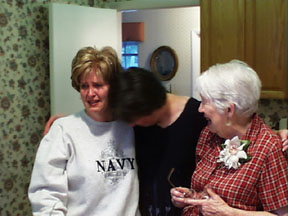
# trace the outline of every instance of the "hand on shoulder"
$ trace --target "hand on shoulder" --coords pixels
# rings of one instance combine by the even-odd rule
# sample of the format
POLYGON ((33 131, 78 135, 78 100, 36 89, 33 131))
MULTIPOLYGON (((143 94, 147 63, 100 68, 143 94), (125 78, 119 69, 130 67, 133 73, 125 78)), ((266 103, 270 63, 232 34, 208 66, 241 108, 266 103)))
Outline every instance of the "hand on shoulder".
POLYGON ((277 132, 277 133, 280 137, 282 140, 282 151, 284 151, 288 150, 288 129, 283 129, 278 131, 277 132))
POLYGON ((54 121, 58 119, 58 118, 65 117, 66 115, 62 113, 61 113, 51 116, 45 126, 44 130, 43 135, 46 135, 49 131, 54 121))

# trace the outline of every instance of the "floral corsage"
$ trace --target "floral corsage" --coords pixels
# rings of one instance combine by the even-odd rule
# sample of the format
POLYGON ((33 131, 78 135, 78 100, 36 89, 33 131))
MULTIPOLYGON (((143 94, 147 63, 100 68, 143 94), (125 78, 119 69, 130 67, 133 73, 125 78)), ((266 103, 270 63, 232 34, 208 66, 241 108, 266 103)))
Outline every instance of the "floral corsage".
POLYGON ((219 158, 216 162, 224 162, 225 165, 229 170, 232 166, 235 170, 236 169, 242 164, 252 159, 251 155, 246 152, 251 142, 252 141, 246 140, 240 140, 237 135, 235 137, 230 140, 228 138, 223 145, 222 143, 223 150, 220 153, 219 158))

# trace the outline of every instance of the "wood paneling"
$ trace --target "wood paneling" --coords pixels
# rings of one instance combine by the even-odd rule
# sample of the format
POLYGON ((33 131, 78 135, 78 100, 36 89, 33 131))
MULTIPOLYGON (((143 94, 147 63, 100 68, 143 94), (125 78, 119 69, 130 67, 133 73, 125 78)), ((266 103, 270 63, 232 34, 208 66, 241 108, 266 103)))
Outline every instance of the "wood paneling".
POLYGON ((287 0, 206 0, 201 2, 201 71, 205 71, 212 65, 216 63, 223 63, 235 59, 243 60, 256 70, 262 82, 262 98, 287 98, 287 8, 287 0))

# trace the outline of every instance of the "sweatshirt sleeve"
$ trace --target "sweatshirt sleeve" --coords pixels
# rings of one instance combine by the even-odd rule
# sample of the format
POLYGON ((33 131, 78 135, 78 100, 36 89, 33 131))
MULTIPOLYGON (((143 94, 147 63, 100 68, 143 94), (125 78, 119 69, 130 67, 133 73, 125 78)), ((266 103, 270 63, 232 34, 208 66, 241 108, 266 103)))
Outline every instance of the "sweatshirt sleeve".
POLYGON ((28 192, 29 199, 31 203, 32 207, 33 215, 36 216, 40 215, 43 216, 61 216, 66 215, 67 211, 67 205, 68 185, 67 178, 66 167, 69 157, 69 151, 68 144, 65 140, 62 126, 54 122, 54 123, 49 132, 42 140, 38 149, 35 160, 28 192))

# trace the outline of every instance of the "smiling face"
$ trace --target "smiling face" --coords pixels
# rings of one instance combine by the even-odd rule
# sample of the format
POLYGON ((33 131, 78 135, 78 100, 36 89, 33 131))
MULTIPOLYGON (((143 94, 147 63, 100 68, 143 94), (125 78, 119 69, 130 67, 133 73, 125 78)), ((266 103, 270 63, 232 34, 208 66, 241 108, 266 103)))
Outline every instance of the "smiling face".
POLYGON ((110 121, 111 119, 111 115, 109 111, 108 105, 108 101, 109 85, 96 75, 95 71, 91 71, 91 72, 86 75, 87 76, 82 76, 80 80, 80 92, 81 98, 85 108, 86 113, 93 119, 97 121, 110 121))
POLYGON ((214 103, 210 100, 202 96, 201 95, 202 101, 198 110, 199 112, 204 113, 204 117, 207 119, 208 123, 207 125, 209 129, 212 133, 216 133, 219 136, 223 138, 227 137, 226 136, 226 130, 228 129, 226 125, 227 120, 226 122, 227 117, 225 114, 218 111, 214 103))

